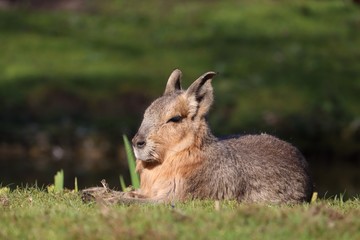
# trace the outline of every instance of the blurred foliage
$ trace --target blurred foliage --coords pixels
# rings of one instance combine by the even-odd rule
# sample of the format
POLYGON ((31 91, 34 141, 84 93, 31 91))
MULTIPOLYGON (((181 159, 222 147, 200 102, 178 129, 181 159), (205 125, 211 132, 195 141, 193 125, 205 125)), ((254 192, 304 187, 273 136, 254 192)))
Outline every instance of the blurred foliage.
MULTIPOLYGON (((25 152, 52 154, 52 158, 63 159, 63 155, 73 159, 84 159, 83 152, 99 151, 91 155, 102 155, 94 160, 93 169, 103 169, 110 169, 114 164, 118 167, 124 166, 111 160, 125 157, 118 150, 122 134, 134 134, 141 120, 142 113, 151 100, 162 93, 168 76, 174 68, 181 68, 184 74, 184 88, 205 71, 213 70, 220 73, 213 82, 215 90, 215 104, 209 116, 210 124, 217 135, 235 133, 270 132, 299 146, 314 167, 316 181, 331 176, 322 168, 328 164, 350 164, 358 168, 360 164, 360 110, 359 106, 360 78, 360 9, 350 1, 331 0, 325 1, 267 1, 263 0, 225 1, 142 1, 113 1, 84 1, 76 11, 51 10, 44 8, 38 9, 19 4, 14 8, 0 11, 0 132, 1 154, 7 146, 27 146, 25 152), (75 153, 66 156, 68 149, 75 153)), ((347 178, 344 172, 335 189, 343 189, 347 186, 355 186, 360 177, 347 178)), ((81 160, 78 166, 69 160, 64 165, 81 169, 81 160)), ((45 169, 45 164, 35 157, 39 169, 45 169)), ((76 170, 79 175, 83 170, 76 170)))

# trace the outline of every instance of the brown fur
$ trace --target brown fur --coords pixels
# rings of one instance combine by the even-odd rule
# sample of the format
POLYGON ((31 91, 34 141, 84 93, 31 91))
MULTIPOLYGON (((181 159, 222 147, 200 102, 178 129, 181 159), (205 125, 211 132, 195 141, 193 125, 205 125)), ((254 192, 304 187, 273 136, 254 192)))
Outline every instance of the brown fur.
POLYGON ((219 139, 213 136, 205 119, 213 100, 211 80, 215 75, 213 71, 206 73, 194 82, 186 91, 181 89, 181 74, 180 70, 175 70, 170 76, 163 96, 154 101, 145 112, 143 121, 133 141, 134 152, 137 158, 137 170, 140 174, 141 188, 133 193, 152 202, 159 202, 182 201, 186 199, 235 199, 239 201, 256 202, 289 203, 296 203, 310 200, 312 192, 312 184, 307 164, 300 152, 293 146, 272 136, 266 134, 241 136, 225 139, 219 139))

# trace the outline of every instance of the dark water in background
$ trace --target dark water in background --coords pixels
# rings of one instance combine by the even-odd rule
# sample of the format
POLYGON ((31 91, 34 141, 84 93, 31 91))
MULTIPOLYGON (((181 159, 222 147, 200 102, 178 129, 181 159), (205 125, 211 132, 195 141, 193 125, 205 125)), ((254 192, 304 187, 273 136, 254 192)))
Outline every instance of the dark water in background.
POLYGON ((4 144, 0 145, 0 182, 4 186, 9 186, 12 188, 28 185, 33 186, 35 183, 39 186, 46 186, 53 183, 56 172, 62 169, 65 174, 65 186, 70 189, 74 189, 74 179, 77 178, 79 188, 83 188, 98 185, 103 178, 114 188, 119 188, 119 175, 122 174, 127 181, 129 179, 128 167, 125 153, 122 144, 115 143, 111 144, 106 140, 98 136, 88 136, 82 139, 78 139, 68 144, 62 145, 51 145, 47 140, 45 136, 40 136, 41 141, 31 145, 9 144, 4 144))

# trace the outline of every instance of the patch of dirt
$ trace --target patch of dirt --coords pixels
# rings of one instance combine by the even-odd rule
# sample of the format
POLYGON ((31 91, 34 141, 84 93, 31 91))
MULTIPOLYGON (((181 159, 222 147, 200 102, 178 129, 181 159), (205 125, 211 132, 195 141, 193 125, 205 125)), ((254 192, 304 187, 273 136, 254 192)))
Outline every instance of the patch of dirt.
POLYGON ((129 189, 129 191, 122 192, 109 189, 108 185, 105 180, 102 180, 101 183, 104 187, 97 187, 87 188, 81 191, 81 198, 84 203, 88 203, 95 202, 100 205, 104 205, 123 204, 127 205, 136 204, 145 204, 143 203, 152 204, 160 203, 155 200, 145 199, 143 195, 137 193, 136 189, 129 189))

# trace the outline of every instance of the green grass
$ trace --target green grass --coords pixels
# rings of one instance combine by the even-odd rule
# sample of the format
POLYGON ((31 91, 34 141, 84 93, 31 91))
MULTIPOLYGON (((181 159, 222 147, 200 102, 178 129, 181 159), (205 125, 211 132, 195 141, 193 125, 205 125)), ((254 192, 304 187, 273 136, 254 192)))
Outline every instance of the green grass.
POLYGON ((360 235, 359 229, 360 225, 360 199, 355 199, 343 202, 339 199, 320 200, 315 203, 291 206, 275 206, 240 204, 230 201, 220 202, 220 208, 215 208, 215 201, 194 201, 176 204, 174 209, 168 205, 160 205, 106 206, 95 204, 84 204, 77 193, 66 191, 62 193, 48 192, 34 188, 19 188, 13 191, 0 191, 0 239, 170 239, 302 239, 358 239, 360 235))
MULTIPOLYGON (((135 189, 139 189, 140 187, 140 179, 138 174, 136 171, 136 166, 135 157, 130 143, 126 135, 123 135, 123 139, 125 147, 126 157, 127 155, 127 160, 129 168, 130 177, 131 181, 131 186, 135 189)), ((122 176, 120 176, 120 184, 122 188, 123 191, 125 191, 125 185, 124 180, 122 176)))
POLYGON ((55 192, 62 192, 64 189, 64 172, 65 171, 61 170, 59 171, 58 171, 54 177, 54 188, 55 192))
MULTIPOLYGON (((103 112, 97 104, 106 103, 109 109, 117 108, 112 103, 118 95, 136 92, 149 98, 159 95, 163 90, 168 75, 176 66, 184 70, 186 86, 204 71, 213 70, 221 73, 214 81, 217 106, 211 120, 219 132, 226 133, 258 124, 266 111, 272 112, 281 119, 293 114, 309 116, 315 111, 333 112, 340 108, 344 116, 339 120, 350 121, 360 114, 357 104, 360 85, 358 57, 359 53, 360 35, 358 30, 360 19, 360 10, 349 2, 335 0, 323 2, 309 1, 281 2, 255 1, 236 1, 228 0, 209 4, 197 1, 178 4, 159 1, 155 3, 129 4, 113 1, 103 6, 95 13, 80 13, 16 11, 0 12, 1 53, 0 64, 0 99, 4 100, 4 107, 40 108, 44 114, 35 111, 35 118, 53 120, 64 114, 77 115, 65 106, 53 106, 47 103, 48 99, 64 91, 86 105, 94 114, 85 114, 84 118, 101 126, 101 120, 95 115, 103 112), (231 120, 225 124, 219 124, 225 120, 221 116, 231 120), (233 106, 230 110, 227 105, 233 106)), ((131 127, 136 127, 125 113, 121 111, 120 118, 131 127)), ((115 109, 101 116, 111 119, 116 118, 115 109)))

